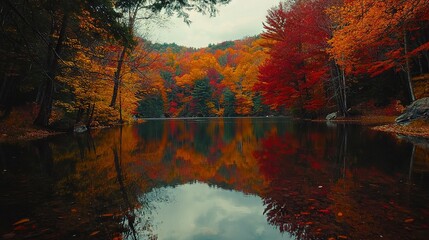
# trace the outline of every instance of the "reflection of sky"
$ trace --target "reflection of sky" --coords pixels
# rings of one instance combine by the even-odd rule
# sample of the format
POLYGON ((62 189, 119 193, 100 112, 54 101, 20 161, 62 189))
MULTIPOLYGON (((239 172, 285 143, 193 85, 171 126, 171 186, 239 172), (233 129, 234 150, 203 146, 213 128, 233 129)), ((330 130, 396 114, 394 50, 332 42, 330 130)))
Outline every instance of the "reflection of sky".
POLYGON ((267 239, 274 240, 287 238, 288 236, 282 234, 276 229, 268 224, 263 213, 264 208, 262 201, 259 197, 246 195, 242 193, 210 187, 207 184, 198 183, 182 185, 174 188, 166 188, 160 189, 171 201, 155 202, 150 203, 156 208, 150 217, 154 226, 154 232, 160 240, 169 240, 192 239, 198 240, 219 239, 267 239))

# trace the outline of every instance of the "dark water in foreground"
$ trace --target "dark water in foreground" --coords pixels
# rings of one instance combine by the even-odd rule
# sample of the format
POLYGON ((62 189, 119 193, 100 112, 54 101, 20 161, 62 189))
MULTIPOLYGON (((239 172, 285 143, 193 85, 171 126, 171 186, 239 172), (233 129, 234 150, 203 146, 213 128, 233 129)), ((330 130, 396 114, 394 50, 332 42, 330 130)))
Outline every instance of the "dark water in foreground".
POLYGON ((415 145, 386 134, 372 131, 368 127, 353 125, 328 125, 324 123, 297 122, 280 118, 247 118, 235 119, 150 120, 142 124, 120 128, 94 131, 90 134, 67 135, 21 144, 0 144, 0 239, 239 239, 429 239, 429 151, 425 143, 415 145))

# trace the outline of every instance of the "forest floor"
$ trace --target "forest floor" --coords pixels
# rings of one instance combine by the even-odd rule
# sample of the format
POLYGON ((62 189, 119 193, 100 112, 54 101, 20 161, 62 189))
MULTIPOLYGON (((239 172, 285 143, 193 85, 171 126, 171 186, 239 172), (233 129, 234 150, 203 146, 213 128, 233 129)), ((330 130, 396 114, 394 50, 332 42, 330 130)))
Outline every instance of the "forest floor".
POLYGON ((365 115, 367 116, 351 117, 341 119, 341 118, 333 120, 332 122, 343 123, 357 123, 359 124, 373 126, 372 129, 374 130, 386 132, 393 134, 405 135, 406 136, 419 137, 429 139, 429 121, 425 120, 418 120, 414 121, 407 125, 400 125, 395 123, 396 116, 389 116, 369 115, 365 115))
POLYGON ((5 119, 0 122, 0 142, 16 142, 32 140, 45 138, 54 135, 61 134, 62 132, 51 130, 42 129, 36 128, 33 124, 34 114, 31 110, 31 106, 24 106, 26 107, 21 107, 11 112, 9 116, 5 119))
POLYGON ((32 140, 45 138, 51 136, 60 134, 63 132, 58 132, 50 130, 45 130, 39 129, 32 127, 20 127, 12 126, 4 124, 0 124, 0 143, 3 142, 15 142, 32 140))
MULTIPOLYGON (((332 122, 339 123, 356 123, 364 125, 377 125, 391 124, 395 123, 395 120, 396 116, 375 115, 365 115, 361 116, 357 116, 342 118, 338 118, 333 120, 329 120, 332 122)), ((324 119, 322 120, 317 120, 320 121, 327 121, 324 119)))
POLYGON ((425 120, 416 120, 407 125, 390 124, 377 126, 372 128, 372 129, 391 133, 396 134, 408 136, 419 137, 429 139, 429 121, 425 120))

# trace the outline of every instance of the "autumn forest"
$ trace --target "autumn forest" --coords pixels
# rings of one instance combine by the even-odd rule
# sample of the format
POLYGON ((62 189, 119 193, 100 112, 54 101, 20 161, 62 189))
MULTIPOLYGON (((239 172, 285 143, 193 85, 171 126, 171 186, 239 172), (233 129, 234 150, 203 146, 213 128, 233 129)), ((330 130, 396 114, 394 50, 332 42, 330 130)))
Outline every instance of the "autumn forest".
POLYGON ((114 6, 110 1, 1 1, 1 55, 0 60, 1 78, 0 104, 1 116, 4 120, 16 109, 25 109, 25 116, 37 126, 69 127, 76 123, 105 125, 129 121, 137 117, 213 117, 290 115, 306 118, 317 118, 336 111, 342 116, 365 113, 367 109, 380 109, 386 114, 397 112, 398 106, 406 105, 425 94, 425 87, 419 87, 419 80, 426 79, 429 71, 429 2, 422 0, 401 1, 393 0, 307 0, 285 1, 267 11, 262 34, 235 41, 227 41, 198 49, 169 44, 153 43, 141 37, 137 26, 149 21, 162 21, 161 15, 177 15, 189 22, 188 8, 215 16, 217 5, 228 4, 229 0, 205 1, 117 1, 114 6))
POLYGON ((324 240, 355 239, 426 239, 429 233, 429 45, 429 0, 90 0, 0 0, 0 239, 178 239, 249 239, 324 240), (151 37, 165 30, 171 32, 174 40, 151 37), (173 21, 182 24, 198 34, 188 33, 173 21), (192 45, 201 39, 208 40, 199 45, 192 45), (183 44, 182 39, 194 40, 183 44))

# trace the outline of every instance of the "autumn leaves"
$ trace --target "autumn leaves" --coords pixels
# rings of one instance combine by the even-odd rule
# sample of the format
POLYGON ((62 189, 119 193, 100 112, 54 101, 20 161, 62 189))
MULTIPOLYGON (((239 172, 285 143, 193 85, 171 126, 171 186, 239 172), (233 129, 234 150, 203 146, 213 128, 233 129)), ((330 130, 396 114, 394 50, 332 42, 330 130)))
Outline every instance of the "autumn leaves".
POLYGON ((358 80, 368 76, 373 77, 391 71, 395 78, 406 78, 409 88, 408 93, 410 100, 414 100, 411 81, 412 74, 421 74, 429 71, 425 64, 429 63, 427 53, 429 48, 427 31, 429 16, 429 2, 416 0, 408 1, 388 0, 384 1, 368 0, 346 0, 342 1, 326 0, 312 0, 310 1, 297 1, 288 4, 283 3, 269 11, 262 37, 272 41, 270 48, 270 58, 260 68, 260 82, 256 88, 262 92, 265 102, 273 108, 285 107, 289 109, 295 109, 299 115, 308 116, 313 111, 323 109, 329 103, 331 99, 335 99, 340 113, 346 115, 348 107, 347 99, 348 79, 358 80))
POLYGON ((429 2, 416 0, 410 1, 309 0, 283 3, 268 11, 264 26, 265 30, 259 38, 251 38, 241 41, 227 42, 194 51, 185 49, 163 53, 168 79, 164 78, 164 86, 158 96, 162 96, 165 105, 163 110, 166 116, 247 116, 277 114, 292 114, 301 117, 317 117, 332 111, 338 111, 338 115, 347 116, 352 106, 382 95, 386 103, 399 100, 405 102, 415 99, 412 89, 412 76, 429 72, 428 42, 429 10, 429 2), (376 77, 403 82, 387 88, 397 88, 388 94, 383 92, 385 88, 370 90, 364 84, 377 88, 375 83, 366 83, 367 79, 376 77))
POLYGON ((247 39, 213 45, 207 48, 196 50, 182 48, 182 50, 175 52, 170 48, 161 55, 166 67, 161 69, 163 78, 163 85, 155 95, 162 96, 165 105, 162 110, 168 117, 193 117, 200 116, 204 117, 241 116, 246 116, 262 114, 263 109, 256 92, 253 88, 258 79, 258 67, 267 57, 261 44, 263 40, 256 38, 247 38, 247 39))
POLYGON ((237 41, 233 44, 216 45, 193 52, 179 53, 167 58, 174 68, 167 71, 176 85, 167 90, 165 101, 169 102, 168 116, 243 116, 272 114, 292 114, 302 117, 316 117, 331 111, 338 111, 338 115, 347 116, 352 106, 382 96, 381 103, 400 100, 404 103, 415 100, 412 82, 413 76, 429 72, 429 30, 429 2, 420 0, 404 1, 388 0, 384 1, 368 0, 309 0, 282 3, 268 12, 263 32, 260 39, 237 41), (378 88, 383 84, 368 83, 367 79, 376 77, 400 82, 388 87, 378 88), (382 92, 387 88, 397 88, 387 93, 382 92), (202 115, 201 108, 207 108, 202 115))
POLYGON ((36 124, 43 127, 66 118, 71 122, 89 125, 96 121, 106 124, 130 120, 134 116, 148 117, 142 109, 152 109, 155 114, 149 117, 246 116, 281 114, 293 114, 303 117, 316 117, 332 111, 338 111, 340 115, 347 115, 351 106, 382 96, 387 105, 400 99, 404 104, 414 99, 412 78, 429 72, 429 2, 425 0, 299 0, 282 3, 268 12, 264 33, 259 37, 212 45, 204 49, 188 49, 172 45, 162 49, 137 37, 133 25, 142 14, 151 19, 163 9, 171 15, 175 13, 187 19, 188 7, 214 15, 219 4, 227 4, 229 0, 211 1, 162 1, 152 4, 146 1, 124 1, 117 2, 115 9, 109 1, 91 2, 71 2, 56 4, 50 2, 45 5, 40 1, 1 2, 2 11, 0 15, 4 21, 0 34, 1 38, 0 49, 4 54, 0 61, 0 71, 4 73, 0 79, 0 110, 4 116, 10 113, 11 108, 26 102, 36 102, 39 112, 36 124), (374 78, 395 80, 385 84, 367 81, 374 78), (366 94, 365 100, 357 99, 358 94, 366 94), (387 88, 396 88, 389 94, 384 94, 387 88))

